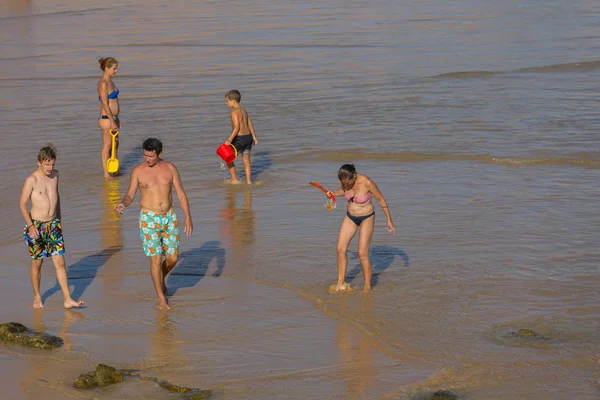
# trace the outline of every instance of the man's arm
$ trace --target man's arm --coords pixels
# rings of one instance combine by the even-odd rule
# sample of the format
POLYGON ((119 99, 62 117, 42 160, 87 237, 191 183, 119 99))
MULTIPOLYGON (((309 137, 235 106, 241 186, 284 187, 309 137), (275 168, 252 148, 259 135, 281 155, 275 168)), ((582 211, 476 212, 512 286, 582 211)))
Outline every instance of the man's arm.
POLYGON ((133 201, 135 197, 139 185, 138 176, 139 172, 139 168, 135 167, 132 172, 130 178, 130 184, 126 194, 125 195, 122 200, 114 209, 117 213, 122 214, 125 207, 129 206, 133 201))
POLYGON ((239 112, 235 110, 231 112, 230 117, 232 124, 232 132, 229 137, 225 143, 225 144, 230 145, 233 140, 237 135, 239 133, 240 127, 240 119, 239 112))
POLYGON ((173 185, 180 204, 182 208, 185 215, 185 220, 184 231, 187 236, 191 236, 193 229, 193 224, 191 215, 187 196, 182 184, 179 173, 176 167, 171 164, 173 176, 173 185))

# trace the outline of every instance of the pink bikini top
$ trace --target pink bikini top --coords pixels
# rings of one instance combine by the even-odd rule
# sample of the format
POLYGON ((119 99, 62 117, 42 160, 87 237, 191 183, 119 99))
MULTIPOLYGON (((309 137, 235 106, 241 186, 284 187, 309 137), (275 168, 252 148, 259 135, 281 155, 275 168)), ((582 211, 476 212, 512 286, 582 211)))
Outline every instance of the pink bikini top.
POLYGON ((356 197, 357 196, 352 196, 347 192, 345 192, 344 195, 348 202, 352 202, 356 204, 364 204, 368 203, 371 199, 373 195, 369 192, 366 194, 362 196, 356 197))

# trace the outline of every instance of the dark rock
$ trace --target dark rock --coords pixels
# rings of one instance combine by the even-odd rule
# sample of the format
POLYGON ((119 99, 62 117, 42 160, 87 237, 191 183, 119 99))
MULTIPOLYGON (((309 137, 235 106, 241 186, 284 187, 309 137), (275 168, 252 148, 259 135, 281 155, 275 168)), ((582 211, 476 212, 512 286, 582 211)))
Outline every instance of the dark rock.
POLYGON ((203 390, 179 386, 170 383, 166 381, 160 381, 154 377, 143 376, 135 370, 127 369, 117 369, 103 364, 99 364, 95 371, 80 375, 73 383, 74 387, 81 389, 87 389, 99 386, 105 386, 117 383, 123 382, 125 376, 135 377, 144 380, 154 382, 163 388, 172 392, 185 394, 185 400, 202 400, 209 399, 212 395, 212 390, 203 390))
POLYGON ((112 367, 103 364, 99 364, 95 371, 80 375, 74 382, 74 387, 81 389, 86 389, 98 386, 106 386, 122 382, 123 378, 122 374, 116 369, 112 367))
POLYGON ((6 323, 0 324, 0 339, 6 341, 12 342, 29 347, 40 349, 48 349, 60 347, 62 346, 64 342, 60 337, 43 333, 33 332, 20 323, 10 322, 6 323))
POLYGON ((189 400, 202 400, 209 399, 211 396, 212 398, 212 391, 210 390, 198 390, 198 391, 192 394, 189 398, 189 400))
POLYGON ((433 393, 427 400, 457 400, 458 396, 455 394, 449 391, 444 390, 440 390, 433 393))
POLYGON ((441 390, 431 393, 418 395, 415 399, 418 400, 457 400, 459 399, 458 395, 457 395, 452 392, 445 390, 441 390))
POLYGON ((98 386, 97 382, 94 375, 91 373, 87 373, 81 375, 75 380, 73 384, 75 388, 82 389, 87 389, 92 388, 98 386))
POLYGON ((193 389, 185 387, 178 386, 165 381, 158 382, 158 384, 163 388, 172 392, 183 393, 188 393, 192 391, 193 391, 193 389))
POLYGON ((532 339, 545 340, 549 339, 547 337, 532 330, 526 329, 519 329, 519 330, 515 332, 511 332, 512 336, 517 338, 526 339, 532 339))

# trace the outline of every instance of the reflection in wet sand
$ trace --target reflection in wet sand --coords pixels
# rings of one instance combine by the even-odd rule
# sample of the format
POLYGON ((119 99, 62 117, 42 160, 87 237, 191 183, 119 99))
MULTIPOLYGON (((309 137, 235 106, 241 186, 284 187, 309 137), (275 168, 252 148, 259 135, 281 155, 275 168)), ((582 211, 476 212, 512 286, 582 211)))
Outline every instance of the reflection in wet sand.
POLYGON ((222 220, 220 231, 223 237, 224 247, 232 249, 234 264, 238 266, 241 262, 248 263, 252 261, 252 248, 254 244, 255 236, 255 229, 254 212, 252 209, 252 188, 248 187, 228 186, 227 191, 226 200, 220 214, 222 220), (237 206, 237 196, 243 191, 244 193, 243 202, 243 206, 237 206))
POLYGON ((180 343, 177 339, 177 324, 169 317, 169 313, 165 310, 157 310, 156 317, 156 327, 152 335, 152 351, 151 362, 153 366, 157 368, 159 372, 165 371, 170 373, 174 367, 184 365, 185 361, 182 355, 180 343))
MULTIPOLYGON (((49 388, 56 389, 57 382, 53 381, 50 377, 55 376, 56 370, 48 369, 48 360, 44 353, 36 353, 27 358, 27 364, 19 378, 20 385, 22 393, 28 393, 31 397, 27 398, 38 398, 42 393, 46 394, 49 388)), ((60 357, 62 349, 69 351, 73 348, 73 343, 70 337, 69 332, 72 322, 76 320, 83 320, 85 316, 81 312, 73 310, 64 310, 64 315, 61 328, 58 332, 48 332, 48 326, 44 320, 44 313, 48 314, 48 310, 42 309, 34 309, 33 323, 32 330, 36 332, 46 332, 51 334, 55 334, 63 339, 64 345, 56 357, 60 357)), ((52 313, 52 317, 48 317, 52 323, 56 314, 52 313)))
POLYGON ((104 190, 100 192, 103 208, 100 217, 100 228, 102 235, 102 245, 104 249, 118 247, 122 247, 123 245, 122 220, 114 210, 114 208, 121 200, 119 191, 120 185, 120 179, 111 179, 104 182, 104 190))
MULTIPOLYGON (((353 328, 346 323, 340 321, 337 325, 337 342, 340 354, 341 370, 347 385, 347 392, 351 397, 364 398, 363 395, 372 387, 374 380, 374 369, 373 353, 374 349, 371 343, 372 339, 364 332, 353 328)), ((372 297, 369 295, 365 295, 363 301, 363 308, 360 312, 369 312, 372 308, 372 297)))
MULTIPOLYGON (((56 335, 63 338, 64 344, 63 348, 67 350, 71 349, 73 344, 68 334, 72 323, 74 320, 80 321, 84 319, 84 314, 78 311, 70 309, 64 309, 64 316, 62 326, 60 330, 56 335)), ((33 330, 37 332, 46 332, 48 328, 42 317, 44 310, 42 309, 34 309, 34 321, 33 330)))
MULTIPOLYGON (((114 210, 114 208, 121 200, 119 191, 121 178, 105 180, 104 185, 104 190, 99 191, 101 198, 103 207, 100 216, 101 243, 104 250, 113 249, 122 249, 124 241, 122 220, 114 210)), ((120 266, 122 263, 122 255, 120 251, 115 251, 110 253, 112 254, 112 259, 108 266, 120 266)), ((105 283, 115 283, 118 277, 122 277, 122 273, 113 273, 109 270, 107 274, 103 274, 105 283)))

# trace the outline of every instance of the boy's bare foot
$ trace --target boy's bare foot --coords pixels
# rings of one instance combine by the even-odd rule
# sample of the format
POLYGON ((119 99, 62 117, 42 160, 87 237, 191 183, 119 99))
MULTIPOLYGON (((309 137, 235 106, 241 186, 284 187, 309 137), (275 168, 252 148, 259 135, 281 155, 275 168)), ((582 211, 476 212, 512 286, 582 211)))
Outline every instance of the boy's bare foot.
POLYGON ((41 297, 34 297, 33 308, 39 309, 44 308, 41 297))
POLYGON ((166 300, 164 301, 159 300, 159 301, 156 307, 160 310, 170 310, 171 308, 168 304, 166 300))
POLYGON ((72 299, 71 299, 64 302, 64 308, 69 309, 76 307, 80 307, 84 305, 84 302, 82 301, 76 301, 72 299))
POLYGON ((367 293, 371 291, 371 286, 366 286, 363 288, 363 292, 367 293))

